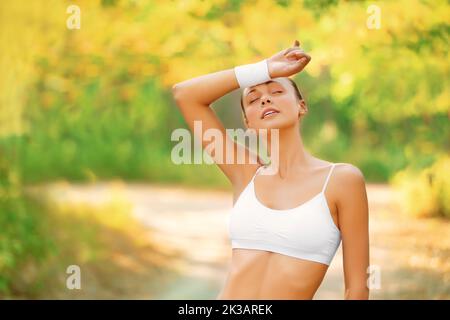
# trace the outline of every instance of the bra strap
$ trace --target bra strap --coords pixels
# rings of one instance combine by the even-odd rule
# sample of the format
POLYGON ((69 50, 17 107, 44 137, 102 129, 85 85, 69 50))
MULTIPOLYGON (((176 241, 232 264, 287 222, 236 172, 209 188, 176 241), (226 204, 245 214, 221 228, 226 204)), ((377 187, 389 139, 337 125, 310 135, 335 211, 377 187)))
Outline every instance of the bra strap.
POLYGON ((261 165, 260 168, 259 166, 257 170, 256 170, 254 175, 253 176, 251 181, 253 181, 258 174, 264 166, 265 165, 261 165))
POLYGON ((331 167, 328 174, 325 182, 321 192, 323 193, 325 190, 327 186, 329 179, 334 168, 336 164, 337 163, 333 163, 331 166, 331 167))

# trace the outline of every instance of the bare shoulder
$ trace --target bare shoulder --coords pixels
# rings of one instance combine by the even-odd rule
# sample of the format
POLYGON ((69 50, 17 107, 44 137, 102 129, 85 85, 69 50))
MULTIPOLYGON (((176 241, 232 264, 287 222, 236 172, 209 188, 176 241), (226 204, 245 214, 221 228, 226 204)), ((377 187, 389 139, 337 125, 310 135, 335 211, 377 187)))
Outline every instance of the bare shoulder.
POLYGON ((366 187, 365 178, 363 172, 356 166, 352 164, 348 163, 337 163, 334 169, 333 178, 334 181, 330 182, 334 186, 332 187, 335 198, 338 203, 349 201, 355 201, 355 196, 364 201, 366 197, 366 187))
POLYGON ((357 184, 365 181, 365 178, 363 172, 356 166, 352 164, 348 163, 336 163, 334 170, 334 174, 336 177, 336 179, 343 181, 341 182, 346 182, 346 184, 357 184))

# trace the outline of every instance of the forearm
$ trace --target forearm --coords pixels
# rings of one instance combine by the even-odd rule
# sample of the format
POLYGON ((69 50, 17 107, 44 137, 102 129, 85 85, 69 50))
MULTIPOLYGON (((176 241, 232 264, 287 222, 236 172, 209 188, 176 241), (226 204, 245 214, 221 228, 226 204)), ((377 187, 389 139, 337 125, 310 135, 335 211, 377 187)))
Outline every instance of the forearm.
POLYGON ((236 79, 234 69, 228 69, 192 78, 176 84, 173 86, 173 90, 175 98, 183 96, 183 99, 189 99, 205 105, 209 105, 221 97, 234 90, 240 87, 236 79))
POLYGON ((365 287, 353 288, 347 288, 345 291, 345 300, 368 300, 369 298, 369 290, 366 285, 365 287))
POLYGON ((219 98, 240 87, 249 87, 266 81, 272 78, 283 77, 288 77, 301 71, 310 61, 311 57, 299 49, 299 42, 296 40, 293 47, 281 51, 269 58, 252 63, 200 76, 186 80, 176 84, 172 88, 173 94, 176 100, 195 102, 199 104, 208 106, 219 98))

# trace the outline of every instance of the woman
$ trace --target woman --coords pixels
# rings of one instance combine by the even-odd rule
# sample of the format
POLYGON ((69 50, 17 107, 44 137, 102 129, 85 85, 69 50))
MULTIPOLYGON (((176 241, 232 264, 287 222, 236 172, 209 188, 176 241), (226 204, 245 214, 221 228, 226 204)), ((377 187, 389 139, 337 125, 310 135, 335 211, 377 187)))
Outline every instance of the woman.
MULTIPOLYGON (((336 251, 342 240, 346 299, 368 299, 367 274, 369 262, 368 204, 363 173, 356 167, 346 163, 332 163, 312 156, 304 147, 300 131, 301 121, 309 110, 295 83, 289 77, 303 70, 312 58, 301 50, 297 39, 293 46, 279 52, 253 68, 234 68, 205 75, 184 81, 173 86, 173 97, 192 131, 195 121, 201 121, 203 130, 219 129, 224 139, 223 149, 214 151, 225 155, 231 145, 234 155, 243 150, 248 158, 256 155, 246 147, 233 141, 226 133, 224 128, 210 106, 215 100, 247 83, 253 84, 244 88, 241 101, 245 122, 249 129, 278 129, 278 140, 274 141, 269 133, 267 144, 278 143, 277 169, 275 174, 266 174, 271 168, 263 164, 259 157, 256 163, 216 162, 231 183, 234 191, 234 203, 229 222, 229 229, 232 246, 232 258, 229 273, 224 287, 217 298, 222 299, 312 299, 322 281, 336 251), (248 82, 248 77, 254 72, 264 75, 262 68, 266 65, 269 80, 259 83, 248 82)), ((209 141, 202 141, 205 148, 209 141)))

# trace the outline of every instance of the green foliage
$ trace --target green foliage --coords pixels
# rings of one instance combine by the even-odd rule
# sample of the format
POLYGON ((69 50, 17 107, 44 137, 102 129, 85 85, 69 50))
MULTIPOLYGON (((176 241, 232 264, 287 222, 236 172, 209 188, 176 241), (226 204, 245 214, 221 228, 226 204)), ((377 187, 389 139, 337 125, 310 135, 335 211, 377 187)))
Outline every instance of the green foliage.
POLYGON ((392 178, 392 182, 400 194, 399 198, 402 206, 407 214, 416 217, 437 217, 450 218, 450 156, 444 155, 430 166, 418 172, 412 168, 409 168, 399 172, 392 178))
MULTIPOLYGON (((312 62, 296 79, 309 107, 309 113, 302 123, 302 134, 306 145, 313 154, 332 161, 353 163, 363 171, 369 182, 393 182, 399 188, 404 209, 414 216, 432 216, 449 217, 449 142, 449 81, 448 46, 450 8, 447 1, 406 0, 377 2, 381 10, 381 29, 371 30, 366 27, 368 1, 311 0, 247 1, 157 1, 81 0, 77 2, 81 9, 81 30, 68 30, 65 26, 67 2, 36 1, 0 1, 0 52, 0 202, 0 296, 11 296, 38 292, 53 270, 69 260, 56 258, 80 254, 85 261, 97 259, 108 246, 96 238, 100 230, 108 230, 111 226, 101 219, 88 219, 96 211, 91 208, 77 208, 62 216, 23 194, 24 185, 62 179, 87 181, 116 178, 157 182, 228 187, 227 183, 217 166, 197 165, 176 166, 170 161, 172 131, 186 125, 172 100, 169 89, 173 83, 202 74, 256 61, 288 46, 297 38, 312 57, 312 62), (50 261, 47 275, 35 275, 35 271, 50 261)), ((238 96, 226 96, 213 106, 228 128, 242 126, 238 96)), ((120 206, 105 209, 128 221, 120 206)))
MULTIPOLYGON (((447 21, 449 6, 445 1, 426 2, 416 1, 380 2, 382 28, 370 31, 366 25, 368 2, 360 1, 217 1, 174 2, 80 1, 82 28, 76 31, 58 27, 64 24, 64 3, 57 4, 44 18, 34 19, 33 12, 44 10, 41 2, 35 1, 31 6, 2 4, 2 12, 17 12, 35 25, 29 26, 6 14, 1 26, 16 30, 14 41, 0 43, 3 52, 0 101, 0 145, 6 157, 15 163, 26 183, 58 179, 85 180, 113 178, 226 185, 221 172, 209 166, 174 166, 170 160, 171 143, 170 134, 174 129, 186 126, 171 98, 169 89, 173 83, 198 75, 223 69, 265 57, 291 44, 293 39, 299 39, 306 50, 311 53, 312 61, 296 79, 308 103, 310 112, 303 122, 302 132, 306 145, 316 155, 333 161, 350 162, 361 168, 370 181, 386 181, 397 171, 409 165, 423 168, 436 160, 435 155, 448 148, 449 73, 447 48, 449 25, 447 21)), ((242 126, 238 100, 225 97, 214 104, 221 118, 229 128, 242 126)))
MULTIPOLYGON (((113 195, 115 200, 100 206, 81 203, 73 204, 60 204, 51 202, 42 194, 29 191, 24 195, 15 185, 12 177, 9 187, 2 185, 0 201, 0 260, 0 298, 36 298, 58 296, 66 297, 70 293, 65 288, 66 270, 69 265, 76 264, 82 267, 84 277, 88 278, 91 271, 103 274, 105 279, 111 276, 111 267, 115 274, 126 271, 118 269, 112 256, 126 246, 129 250, 138 248, 144 241, 146 234, 142 227, 131 216, 131 204, 120 199, 120 194, 113 195)), ((92 287, 98 286, 97 281, 105 281, 101 276, 84 285, 92 287)), ((107 288, 114 289, 114 283, 110 283, 107 288)))
MULTIPOLYGON (((38 204, 25 201, 22 192, 21 182, 18 173, 13 164, 7 162, 6 158, 2 157, 0 160, 0 230, 2 230, 0 234, 0 297, 7 295, 14 294, 13 290, 14 286, 13 280, 21 277, 20 271, 24 271, 27 265, 32 262, 37 266, 41 265, 47 258, 51 254, 55 252, 54 244, 48 232, 45 216, 40 216, 43 212, 38 204)), ((31 284, 29 288, 30 294, 36 288, 31 284)))
POLYGON ((337 6, 339 2, 339 0, 304 0, 303 3, 305 8, 309 9, 315 13, 316 17, 318 17, 323 13, 324 13, 331 8, 337 6))

